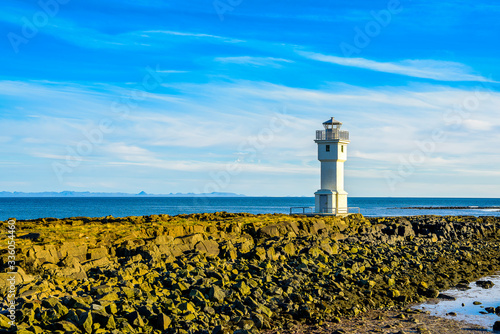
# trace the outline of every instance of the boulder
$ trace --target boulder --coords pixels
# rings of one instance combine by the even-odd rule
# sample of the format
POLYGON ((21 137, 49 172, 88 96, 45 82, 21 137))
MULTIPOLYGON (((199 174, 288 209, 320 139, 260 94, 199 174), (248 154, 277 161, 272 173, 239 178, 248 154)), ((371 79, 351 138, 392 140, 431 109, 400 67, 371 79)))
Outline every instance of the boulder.
POLYGON ((478 280, 476 283, 476 285, 484 289, 489 289, 493 287, 494 285, 494 283, 490 280, 478 280))
POLYGON ((219 287, 215 285, 210 288, 209 295, 210 300, 212 301, 221 303, 224 299, 226 297, 226 293, 219 287))
POLYGON ((207 254, 207 255, 215 257, 219 255, 220 250, 219 249, 219 245, 216 241, 212 240, 202 240, 195 245, 195 248, 198 252, 207 254))
POLYGON ((157 316, 156 323, 156 328, 157 328, 162 331, 164 331, 168 329, 170 327, 171 321, 170 317, 169 317, 163 313, 161 313, 157 316))
POLYGON ((269 226, 262 227, 259 231, 259 237, 262 238, 269 238, 278 237, 280 236, 280 232, 278 226, 276 225, 267 225, 269 226))
POLYGON ((79 324, 78 322, 79 328, 80 328, 85 332, 90 334, 91 333, 92 333, 93 320, 92 315, 90 311, 86 311, 88 312, 83 312, 79 317, 79 324))
POLYGON ((108 256, 108 251, 106 248, 102 247, 99 248, 89 249, 87 255, 87 260, 98 260, 100 259, 108 256))
POLYGON ((193 246, 199 242, 204 240, 203 235, 199 233, 195 234, 193 234, 189 235, 181 236, 174 239, 174 244, 182 244, 193 245, 193 246))
POLYGON ((69 321, 63 320, 62 320, 55 323, 55 329, 58 330, 68 333, 79 333, 81 332, 79 328, 73 323, 69 321))

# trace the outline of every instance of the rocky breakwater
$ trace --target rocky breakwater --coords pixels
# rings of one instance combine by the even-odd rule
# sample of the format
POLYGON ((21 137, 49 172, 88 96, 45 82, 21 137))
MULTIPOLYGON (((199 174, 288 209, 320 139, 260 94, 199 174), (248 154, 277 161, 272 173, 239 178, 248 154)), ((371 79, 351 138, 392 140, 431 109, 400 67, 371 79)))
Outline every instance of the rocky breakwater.
MULTIPOLYGON (((471 281, 500 270, 500 218, 418 216, 401 218, 365 218, 360 215, 352 215, 347 218, 236 214, 222 212, 213 214, 167 215, 119 218, 96 218, 46 219, 17 222, 18 239, 17 252, 19 273, 16 288, 16 320, 18 333, 251 333, 273 328, 291 328, 302 323, 313 323, 321 325, 323 321, 340 321, 339 317, 350 316, 373 309, 397 308, 440 295, 439 291, 471 281)), ((0 315, 0 327, 10 331, 7 317, 0 315)), ((3 253, 2 266, 5 272, 7 257, 3 253)), ((7 286, 2 286, 2 296, 6 296, 7 286)), ((2 309, 8 306, 4 298, 2 309)))

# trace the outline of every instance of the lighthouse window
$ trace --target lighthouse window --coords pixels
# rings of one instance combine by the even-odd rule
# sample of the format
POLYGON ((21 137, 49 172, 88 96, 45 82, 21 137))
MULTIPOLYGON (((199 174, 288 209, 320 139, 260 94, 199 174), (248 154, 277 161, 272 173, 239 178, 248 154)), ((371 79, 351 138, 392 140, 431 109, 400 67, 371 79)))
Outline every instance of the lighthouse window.
POLYGON ((344 152, 344 148, 342 144, 341 147, 341 152, 344 152))
POLYGON ((329 152, 330 150, 330 145, 326 145, 326 152, 329 152))

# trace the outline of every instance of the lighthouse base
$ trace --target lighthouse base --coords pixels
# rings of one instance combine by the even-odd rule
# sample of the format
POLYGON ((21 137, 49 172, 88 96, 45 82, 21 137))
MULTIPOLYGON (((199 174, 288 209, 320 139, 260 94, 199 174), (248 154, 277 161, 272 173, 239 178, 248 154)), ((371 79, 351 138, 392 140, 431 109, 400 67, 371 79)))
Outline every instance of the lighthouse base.
POLYGON ((347 192, 343 191, 337 191, 325 189, 319 189, 315 194, 315 214, 321 214, 330 215, 343 216, 348 214, 347 197, 347 192))

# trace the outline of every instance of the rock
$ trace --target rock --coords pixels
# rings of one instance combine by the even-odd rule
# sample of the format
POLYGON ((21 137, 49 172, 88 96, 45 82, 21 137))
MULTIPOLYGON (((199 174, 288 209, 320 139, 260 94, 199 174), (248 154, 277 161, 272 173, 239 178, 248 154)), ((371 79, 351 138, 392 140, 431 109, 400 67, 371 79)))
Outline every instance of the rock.
POLYGON ((104 257, 96 260, 89 260, 82 263, 82 266, 85 271, 89 271, 90 269, 100 267, 104 267, 109 265, 112 264, 112 260, 111 262, 108 257, 104 257))
POLYGON ((467 285, 469 284, 458 283, 460 284, 457 284, 455 288, 459 290, 464 291, 469 289, 471 288, 467 285))
POLYGON ((107 320, 104 324, 104 327, 107 329, 116 329, 116 323, 113 315, 110 315, 107 320))
POLYGON ((55 329, 60 330, 65 332, 74 333, 79 333, 81 332, 79 328, 73 323, 69 321, 62 320, 55 323, 55 329))
POLYGON ((316 220, 310 227, 309 232, 312 234, 318 234, 323 232, 326 231, 327 227, 327 226, 324 221, 320 220, 316 220))
POLYGON ((296 253, 296 249, 293 243, 287 243, 282 249, 283 253, 287 255, 288 256, 294 256, 296 253))
POLYGON ((212 240, 204 240, 199 242, 195 245, 195 249, 200 252, 202 253, 206 253, 207 255, 215 257, 219 255, 220 250, 219 249, 219 245, 216 241, 212 240))
POLYGON ((410 237, 415 235, 415 233, 411 224, 408 220, 404 218, 400 218, 398 222, 400 224, 401 224, 397 229, 397 234, 402 237, 407 238, 405 237, 410 237))
POLYGON ((103 327, 107 329, 115 329, 116 327, 114 316, 112 315, 107 314, 106 312, 101 310, 102 311, 93 311, 92 314, 94 323, 98 323, 101 327, 103 327))
POLYGON ((266 258, 270 260, 271 261, 277 261, 279 258, 279 254, 274 247, 270 246, 266 251, 266 258))
POLYGON ((174 239, 172 236, 166 235, 161 235, 157 237, 156 237, 154 241, 156 245, 167 245, 172 243, 174 239))
POLYGON ((156 328, 157 328, 162 331, 163 331, 169 328, 171 323, 171 321, 170 317, 169 317, 163 313, 160 313, 157 318, 156 323, 156 328))
POLYGON ((262 304, 258 303, 257 304, 257 310, 262 313, 266 315, 267 317, 271 318, 273 316, 273 312, 266 306, 262 304))
MULTIPOLYGON (((33 281, 18 284, 18 321, 32 326, 19 328, 32 333, 74 331, 72 324, 85 333, 188 332, 255 333, 259 330, 276 329, 290 330, 299 321, 310 321, 321 327, 323 322, 354 316, 369 309, 397 308, 435 296, 451 299, 438 292, 458 283, 466 286, 479 275, 484 276, 500 268, 500 243, 495 231, 500 230, 500 218, 449 217, 429 216, 370 218, 354 215, 346 218, 213 213, 173 216, 82 218, 67 220, 37 220, 29 223, 45 244, 18 250, 20 255, 27 254, 26 272, 33 276, 33 281), (43 229, 50 224, 69 227, 77 225, 76 241, 67 241, 58 235, 51 235, 43 229), (39 261, 35 252, 57 262, 39 261), (81 252, 80 245, 85 245, 82 259, 71 254, 81 252)), ((487 306, 482 312, 498 311, 487 306)), ((23 231, 30 233, 30 227, 23 225, 23 231)))
POLYGON ((93 321, 92 316, 90 311, 82 313, 79 317, 79 327, 85 332, 90 334, 91 332, 92 334, 92 329, 93 321))
POLYGON ((446 294, 440 293, 439 294, 437 297, 437 298, 445 300, 456 300, 456 297, 451 296, 446 294))
POLYGON ((11 328, 12 324, 10 319, 6 316, 2 314, 0 314, 0 328, 11 328))
MULTIPOLYGON (((68 313, 64 318, 64 320, 69 321, 75 324, 77 324, 79 323, 79 319, 78 315, 75 310, 71 309, 70 309, 68 313)), ((80 312, 83 312, 81 309, 80 312)))
POLYGON ((400 291, 395 289, 391 289, 390 291, 389 289, 388 295, 389 297, 394 298, 400 297, 401 295, 400 291))
POLYGON ((337 227, 340 232, 342 232, 346 230, 349 227, 347 223, 342 220, 337 220, 334 222, 334 226, 337 227))
POLYGON ((251 251, 254 247, 254 243, 253 239, 250 238, 241 243, 237 245, 237 247, 240 253, 245 254, 251 251))
POLYGON ((135 298, 135 293, 136 293, 135 289, 128 287, 122 287, 122 292, 125 296, 127 299, 131 299, 135 298))
POLYGON ((118 309, 115 303, 110 303, 105 306, 105 311, 109 314, 113 314, 117 313, 118 309))
POLYGON ((119 297, 117 293, 116 292, 112 292, 105 295, 98 300, 101 302, 113 301, 118 301, 119 299, 119 297))
POLYGON ((98 260, 100 259, 108 256, 108 251, 106 248, 102 247, 100 248, 89 249, 87 255, 87 260, 98 260))
POLYGON ((16 282, 17 284, 22 283, 27 283, 33 281, 35 278, 35 276, 27 274, 23 269, 18 267, 17 269, 16 276, 16 282))
POLYGON ((209 297, 211 301, 217 302, 221 303, 224 299, 226 295, 224 291, 219 287, 215 285, 210 289, 209 293, 209 297))
POLYGON ((499 331, 500 333, 500 321, 496 321, 493 326, 493 330, 495 331, 499 331))
POLYGON ((79 309, 90 309, 90 305, 86 302, 86 300, 80 297, 72 296, 71 296, 66 303, 67 306, 72 308, 79 309))
POLYGON ((494 285, 494 283, 493 282, 489 280, 485 280, 485 281, 480 280, 476 282, 476 285, 482 287, 480 288, 488 289, 492 288, 494 285))
POLYGON ((440 293, 439 290, 435 289, 428 289, 425 293, 425 295, 429 298, 436 298, 438 297, 440 293))
POLYGON ((195 306, 191 303, 189 302, 186 302, 179 304, 178 309, 185 312, 189 312, 193 313, 196 312, 195 306))
POLYGON ((85 259, 86 257, 88 246, 85 244, 80 244, 77 242, 65 242, 60 246, 60 251, 62 255, 67 257, 74 258, 81 260, 85 259))
POLYGON ((319 247, 311 247, 308 252, 308 254, 312 256, 314 258, 316 258, 324 253, 323 252, 319 247))
POLYGON ((96 294, 101 295, 103 295, 112 291, 113 289, 113 287, 109 285, 105 284, 97 286, 94 287, 91 287, 91 291, 96 294))
POLYGON ((280 232, 277 225, 269 225, 264 227, 259 230, 259 237, 262 238, 269 238, 278 237, 280 236, 280 232))
POLYGON ((145 325, 145 324, 142 318, 138 312, 136 311, 132 312, 127 315, 127 318, 132 325, 138 327, 144 327, 145 325))
POLYGON ((42 301, 42 306, 46 308, 54 308, 59 302, 59 300, 58 299, 54 297, 49 297, 51 298, 47 298, 42 301))
POLYGON ((105 324, 107 321, 109 317, 109 316, 105 311, 101 310, 95 310, 97 311, 92 311, 92 315, 93 321, 94 323, 105 324))
POLYGON ((59 261, 59 257, 56 250, 55 246, 51 245, 42 246, 40 245, 34 245, 32 249, 32 254, 34 255, 29 254, 29 256, 33 258, 38 260, 41 263, 47 262, 55 264, 59 261))
POLYGON ((235 287, 240 294, 244 296, 250 294, 251 290, 249 286, 244 282, 246 281, 241 281, 235 285, 235 287))
POLYGON ((174 244, 184 244, 193 245, 193 246, 199 242, 203 241, 203 235, 198 233, 197 234, 193 234, 179 237, 174 239, 174 244))
POLYGON ((265 248, 263 247, 255 247, 254 252, 254 257, 255 257, 260 261, 265 261, 267 258, 267 252, 265 248))
POLYGON ((69 311, 67 307, 63 305, 59 302, 57 302, 54 308, 54 309, 56 313, 57 318, 61 318, 65 316, 69 311))
POLYGON ((85 269, 78 263, 71 268, 63 268, 59 269, 58 273, 60 276, 72 279, 81 280, 85 280, 88 278, 85 269))

